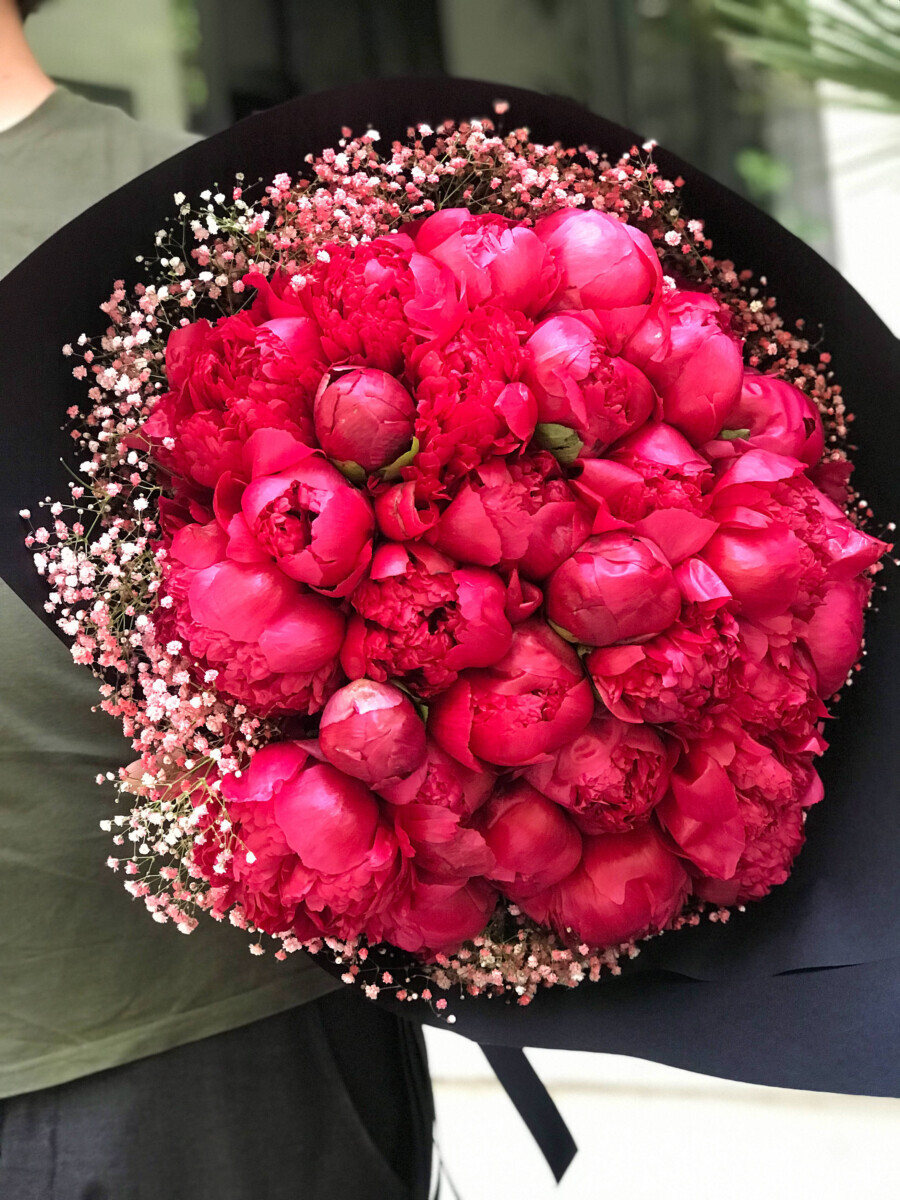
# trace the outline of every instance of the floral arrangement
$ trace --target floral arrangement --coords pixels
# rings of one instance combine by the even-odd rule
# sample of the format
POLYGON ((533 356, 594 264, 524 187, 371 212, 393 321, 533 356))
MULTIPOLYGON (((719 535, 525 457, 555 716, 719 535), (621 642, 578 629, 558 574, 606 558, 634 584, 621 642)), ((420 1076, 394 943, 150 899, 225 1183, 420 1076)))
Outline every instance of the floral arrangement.
POLYGON ((144 284, 114 286, 101 339, 78 338, 76 376, 90 382, 91 411, 68 410, 82 461, 70 504, 51 503, 52 523, 28 534, 75 659, 99 674, 102 709, 119 719, 140 761, 116 776, 133 809, 104 821, 119 851, 108 860, 157 919, 190 933, 203 910, 251 932, 254 953, 274 938, 278 959, 300 948, 332 954, 348 982, 447 1007, 439 992, 510 993, 527 1004, 539 988, 617 973, 641 940, 757 900, 786 879, 803 842, 806 811, 823 795, 814 760, 824 751, 826 710, 861 659, 864 616, 887 545, 864 530, 871 513, 850 487, 847 414, 826 355, 781 321, 762 281, 715 257, 701 221, 681 215, 678 180, 662 179, 646 145, 611 163, 590 149, 535 145, 522 128, 500 136, 489 121, 419 128, 380 156, 374 130, 308 160, 307 177, 278 176, 266 189, 207 192, 158 234, 144 284))

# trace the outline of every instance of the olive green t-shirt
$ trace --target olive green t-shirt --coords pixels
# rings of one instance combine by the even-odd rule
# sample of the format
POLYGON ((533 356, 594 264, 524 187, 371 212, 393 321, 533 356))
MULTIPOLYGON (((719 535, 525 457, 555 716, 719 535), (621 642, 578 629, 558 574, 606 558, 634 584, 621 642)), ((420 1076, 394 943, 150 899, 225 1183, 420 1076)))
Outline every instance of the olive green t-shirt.
MULTIPOLYGON (((153 921, 140 901, 132 900, 105 862, 114 849, 98 823, 116 812, 113 787, 98 788, 95 777, 135 758, 113 719, 90 710, 98 701, 97 682, 85 668, 75 666, 64 643, 0 580, 0 1097, 44 1088, 270 1016, 341 986, 301 952, 278 964, 270 953, 258 958, 249 954, 247 934, 203 916, 190 936, 153 921)), ((188 145, 191 138, 148 130, 118 111, 58 90, 27 119, 0 135, 0 276, 60 226, 130 178, 188 145)))

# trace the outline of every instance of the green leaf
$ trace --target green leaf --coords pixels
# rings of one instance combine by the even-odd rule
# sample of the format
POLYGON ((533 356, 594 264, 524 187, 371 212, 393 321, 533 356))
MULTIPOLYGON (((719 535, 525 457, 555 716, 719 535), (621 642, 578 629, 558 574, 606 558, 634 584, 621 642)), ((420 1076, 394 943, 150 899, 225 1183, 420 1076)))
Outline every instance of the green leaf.
POLYGON ((720 438, 727 440, 736 440, 749 438, 750 432, 750 428, 743 428, 741 429, 723 429, 720 433, 720 438))
POLYGON ((562 627, 558 625, 548 618, 545 619, 552 629, 561 637, 568 642, 574 644, 578 644, 578 639, 562 627))
POLYGON ((830 81, 857 92, 856 105, 880 111, 900 111, 900 10, 895 0, 714 0, 714 12, 719 22, 718 36, 727 42, 735 53, 769 68, 814 81, 830 81))
POLYGON ((569 465, 575 461, 583 446, 583 442, 574 430, 564 425, 553 423, 541 423, 536 426, 534 438, 536 444, 542 449, 548 450, 562 465, 569 465))
POLYGON ((379 471, 379 475, 386 481, 392 481, 400 477, 402 469, 412 463, 419 451, 420 445, 418 438, 413 437, 410 449, 379 471))
POLYGON ((351 460, 344 461, 332 459, 331 461, 336 468, 352 483, 358 486, 363 486, 367 478, 367 474, 364 468, 357 463, 351 460))

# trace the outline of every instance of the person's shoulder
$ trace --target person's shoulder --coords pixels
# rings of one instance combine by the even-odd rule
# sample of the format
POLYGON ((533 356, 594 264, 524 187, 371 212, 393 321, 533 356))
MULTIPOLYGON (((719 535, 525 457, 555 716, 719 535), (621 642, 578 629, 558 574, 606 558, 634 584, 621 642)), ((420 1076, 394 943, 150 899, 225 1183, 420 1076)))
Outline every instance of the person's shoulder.
POLYGON ((195 135, 184 131, 158 128, 135 119, 117 107, 88 99, 65 88, 58 88, 53 98, 56 102, 55 118, 73 132, 90 136, 128 158, 138 160, 135 164, 139 170, 149 168, 201 140, 195 135))

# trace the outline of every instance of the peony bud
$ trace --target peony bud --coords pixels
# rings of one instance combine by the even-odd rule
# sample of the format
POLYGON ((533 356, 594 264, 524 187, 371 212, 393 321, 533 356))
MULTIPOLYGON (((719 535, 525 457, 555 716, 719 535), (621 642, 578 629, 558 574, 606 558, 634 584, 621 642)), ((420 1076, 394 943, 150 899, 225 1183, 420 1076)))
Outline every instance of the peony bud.
POLYGON ((411 446, 415 421, 415 404, 408 391, 394 378, 383 371, 367 368, 356 368, 351 370, 327 373, 323 376, 314 400, 314 425, 319 444, 328 456, 339 463, 355 464, 367 471, 374 471, 390 464, 411 446))
POLYGON ((601 948, 615 946, 664 929, 681 910, 689 890, 689 879, 679 860, 666 846, 657 828, 651 822, 629 832, 585 838, 582 861, 578 868, 559 884, 525 900, 521 906, 528 915, 544 924, 550 924, 566 941, 601 948))
POLYGON ((328 761, 344 772, 373 786, 395 783, 405 778, 418 768, 425 756, 425 728, 409 698, 396 687, 366 679, 358 679, 335 692, 323 710, 319 731, 319 746, 328 761))
POLYGON ((816 608, 808 624, 804 639, 813 659, 818 677, 818 693, 825 700, 842 687, 849 673, 860 657, 865 612, 872 583, 863 578, 827 583, 823 600, 816 608))
POLYGON ((654 542, 623 532, 609 532, 589 539, 552 574, 546 586, 547 616, 558 629, 572 640, 596 646, 646 639, 663 630, 675 620, 681 607, 680 593, 670 566, 654 542))
POLYGON ((595 455, 643 425, 652 415, 657 405, 657 398, 649 381, 639 369, 624 359, 612 357, 605 349, 587 314, 564 312, 549 317, 541 322, 529 339, 526 348, 531 356, 526 380, 537 399, 539 430, 544 443, 564 462, 571 462, 581 453, 585 457, 595 455), (578 437, 571 441, 572 430, 578 437))
POLYGON ((378 495, 375 501, 375 513, 379 529, 389 540, 400 541, 417 539, 437 522, 439 515, 438 506, 432 502, 419 500, 416 495, 416 484, 410 481, 394 485, 378 495))
POLYGON ((802 392, 787 381, 748 370, 744 374, 741 392, 736 404, 726 416, 725 425, 718 438, 708 443, 704 450, 710 457, 725 458, 741 454, 750 449, 766 450, 797 459, 811 467, 821 459, 824 447, 824 436, 821 417, 815 404, 802 392))
POLYGON ((581 836, 567 814, 524 780, 518 780, 500 793, 493 796, 479 812, 476 823, 496 861, 489 877, 511 897, 516 900, 558 883, 574 870, 581 858, 581 836))
POLYGON ((659 292, 662 282, 662 272, 657 255, 647 235, 613 216, 593 209, 585 211, 566 208, 536 221, 534 232, 550 251, 561 273, 561 285, 556 304, 560 308, 611 310, 645 305, 659 292))
POLYGON ((635 344, 624 347, 623 356, 634 362, 648 377, 663 400, 664 421, 678 429, 695 445, 701 445, 717 435, 739 398, 743 376, 743 364, 740 340, 723 327, 722 308, 713 297, 703 293, 679 290, 664 303, 671 323, 665 354, 657 348, 649 355, 635 344))

